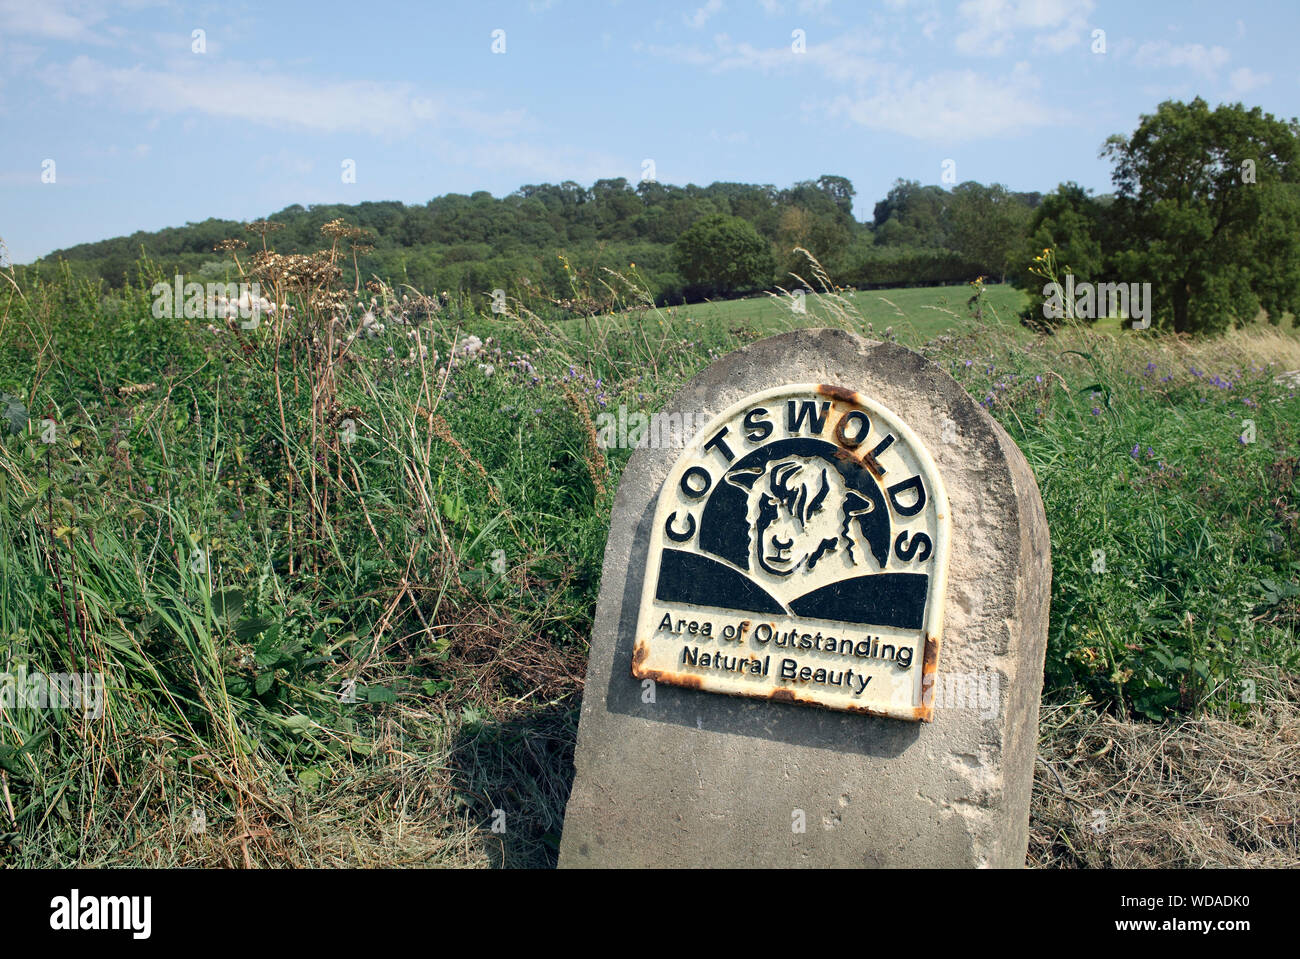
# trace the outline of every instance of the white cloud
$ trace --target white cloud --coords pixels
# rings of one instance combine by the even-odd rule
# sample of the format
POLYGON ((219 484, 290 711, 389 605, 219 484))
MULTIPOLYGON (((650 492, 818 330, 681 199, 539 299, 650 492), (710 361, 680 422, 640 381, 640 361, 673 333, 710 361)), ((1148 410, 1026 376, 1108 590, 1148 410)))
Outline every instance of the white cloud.
POLYGON ((1095 6, 1092 0, 962 0, 956 12, 964 27, 955 39, 955 46, 961 52, 973 55, 1001 56, 1020 33, 1034 32, 1031 42, 1034 48, 1049 53, 1059 53, 1080 42, 1087 27, 1087 18, 1095 6))
POLYGON ((467 108, 445 97, 419 96, 409 84, 360 81, 338 82, 320 81, 262 72, 237 63, 224 62, 218 72, 197 66, 166 70, 111 67, 82 55, 65 66, 46 68, 39 76, 60 96, 83 98, 108 97, 120 107, 146 112, 200 115, 241 120, 262 125, 292 127, 326 133, 359 132, 381 135, 400 135, 421 128, 469 127, 485 134, 517 132, 524 119, 522 111, 483 112, 467 108))
POLYGON ((6 34, 34 36, 52 40, 103 43, 107 39, 98 27, 106 17, 105 12, 93 5, 75 5, 55 0, 40 3, 29 0, 0 0, 0 20, 6 34))
POLYGON ((1271 80, 1270 76, 1257 73, 1248 67, 1241 67, 1229 73, 1229 85, 1234 93, 1243 94, 1268 84, 1271 80))
MULTIPOLYGON (((819 14, 829 8, 831 0, 800 0, 796 5, 797 12, 805 14, 819 14)), ((759 5, 768 16, 785 13, 785 5, 778 0, 758 0, 759 5)), ((887 0, 887 2, 897 2, 897 0, 887 0)))
POLYGON ((101 0, 0 0, 0 28, 8 36, 28 36, 56 41, 103 44, 120 41, 129 34, 124 28, 106 23, 110 13, 160 5, 164 0, 128 0, 115 6, 101 0))
POLYGON ((1228 62, 1231 56, 1223 46, 1207 47, 1199 43, 1175 45, 1165 41, 1152 41, 1140 45, 1134 57, 1135 65, 1147 69, 1163 68, 1186 69, 1210 79, 1228 62))
POLYGON ((715 35, 712 49, 703 49, 697 46, 651 46, 646 48, 650 54, 697 66, 706 67, 717 73, 740 69, 756 70, 763 73, 774 73, 804 68, 817 69, 829 79, 839 82, 857 82, 872 78, 880 68, 867 57, 883 48, 884 42, 881 37, 859 31, 834 36, 828 41, 809 44, 804 53, 795 54, 790 45, 765 48, 756 47, 750 43, 733 41, 727 33, 715 35))
POLYGON ((696 10, 692 15, 684 17, 686 24, 695 29, 700 29, 715 15, 723 9, 723 0, 708 0, 705 4, 696 10))
POLYGON ((1005 78, 988 77, 969 70, 944 72, 916 80, 908 70, 884 80, 873 91, 855 96, 842 95, 832 101, 831 112, 866 127, 893 132, 925 140, 955 141, 1012 135, 1064 120, 1036 101, 1034 92, 1038 85, 1025 64, 1020 64, 1005 78))
POLYGON ((881 35, 858 31, 808 46, 806 53, 794 56, 788 47, 760 48, 717 34, 712 49, 695 46, 648 47, 649 53, 718 72, 743 69, 769 74, 809 69, 819 73, 831 87, 819 97, 829 115, 875 129, 887 130, 922 139, 941 140, 965 140, 1012 134, 1062 121, 1059 113, 1041 104, 1037 94, 1039 83, 1026 63, 1018 63, 1006 77, 992 77, 972 71, 943 71, 927 76, 917 76, 908 68, 876 58, 886 45, 881 35))
POLYGON ((0 71, 16 76, 22 76, 28 73, 40 58, 42 51, 40 46, 7 40, 0 35, 0 71))

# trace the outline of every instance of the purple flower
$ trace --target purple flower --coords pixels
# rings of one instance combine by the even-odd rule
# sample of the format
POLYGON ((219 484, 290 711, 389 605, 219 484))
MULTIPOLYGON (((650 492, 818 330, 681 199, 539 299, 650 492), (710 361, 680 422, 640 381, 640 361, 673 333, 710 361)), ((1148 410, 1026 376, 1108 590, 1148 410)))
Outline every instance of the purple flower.
POLYGON ((1135 444, 1135 446, 1131 449, 1130 454, 1131 457, 1136 459, 1140 457, 1141 448, 1140 444, 1135 444))
POLYGON ((1100 416, 1101 410, 1097 407, 1093 407, 1091 411, 1093 416, 1100 416))

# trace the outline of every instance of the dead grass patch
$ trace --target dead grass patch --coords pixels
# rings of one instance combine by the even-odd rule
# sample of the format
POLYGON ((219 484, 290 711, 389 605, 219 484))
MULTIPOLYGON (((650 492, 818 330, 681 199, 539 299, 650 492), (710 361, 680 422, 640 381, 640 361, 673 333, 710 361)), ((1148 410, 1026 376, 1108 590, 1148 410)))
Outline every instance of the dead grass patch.
POLYGON ((1174 868, 1233 867, 1285 868, 1300 865, 1300 780, 1296 772, 1300 759, 1300 684, 1293 678, 1269 682, 1256 679, 1259 700, 1246 723, 1211 717, 1187 718, 1161 725, 1124 721, 1080 703, 1044 707, 1040 727, 1040 755, 1036 770, 1028 864, 1035 867, 1174 868))

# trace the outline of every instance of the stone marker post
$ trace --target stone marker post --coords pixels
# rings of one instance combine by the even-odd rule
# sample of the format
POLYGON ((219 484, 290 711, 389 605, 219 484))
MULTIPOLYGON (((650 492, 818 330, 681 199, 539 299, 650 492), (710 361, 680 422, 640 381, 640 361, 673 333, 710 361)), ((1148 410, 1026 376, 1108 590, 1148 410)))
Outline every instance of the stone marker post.
POLYGON ((946 373, 911 350, 823 328, 774 336, 723 357, 682 388, 658 422, 699 426, 692 436, 653 429, 622 475, 611 520, 559 866, 871 866, 1010 867, 1024 865, 1050 593, 1049 539, 1038 488, 1020 451, 996 422, 946 373))

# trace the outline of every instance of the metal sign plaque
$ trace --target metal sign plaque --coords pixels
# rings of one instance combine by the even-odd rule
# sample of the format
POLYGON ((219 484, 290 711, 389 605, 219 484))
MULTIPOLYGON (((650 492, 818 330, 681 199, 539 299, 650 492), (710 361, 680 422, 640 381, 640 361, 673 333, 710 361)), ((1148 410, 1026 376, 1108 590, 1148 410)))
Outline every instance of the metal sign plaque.
POLYGON ((814 705, 910 720, 930 721, 942 626, 950 525, 946 492, 929 452, 900 417, 864 395, 838 386, 803 384, 763 390, 728 409, 698 432, 675 464, 659 494, 636 633, 632 673, 637 678, 708 691, 814 705))

